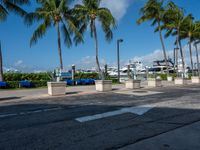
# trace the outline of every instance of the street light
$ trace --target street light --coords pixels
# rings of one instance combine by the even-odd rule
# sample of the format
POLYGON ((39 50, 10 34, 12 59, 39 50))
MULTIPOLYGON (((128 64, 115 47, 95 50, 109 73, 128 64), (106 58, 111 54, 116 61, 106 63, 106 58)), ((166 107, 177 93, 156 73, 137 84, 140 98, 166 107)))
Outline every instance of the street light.
POLYGON ((119 55, 120 43, 124 42, 123 41, 123 39, 118 39, 117 42, 117 56, 118 70, 118 82, 120 82, 120 55, 119 57, 120 53, 119 55))

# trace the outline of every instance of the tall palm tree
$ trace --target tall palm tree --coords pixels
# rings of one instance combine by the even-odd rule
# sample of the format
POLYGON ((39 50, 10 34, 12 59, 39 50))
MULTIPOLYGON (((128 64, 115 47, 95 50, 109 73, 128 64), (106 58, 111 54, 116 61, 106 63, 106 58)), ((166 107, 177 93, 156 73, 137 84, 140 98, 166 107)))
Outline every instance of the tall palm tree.
POLYGON ((79 42, 83 42, 82 33, 81 35, 81 30, 79 30, 80 24, 74 16, 73 13, 72 9, 69 8, 70 1, 68 0, 36 0, 39 5, 39 6, 35 11, 30 13, 26 16, 25 21, 28 25, 31 25, 35 22, 33 21, 42 22, 34 32, 30 41, 30 46, 37 43, 38 39, 43 37, 46 33, 48 29, 52 26, 56 28, 57 34, 57 39, 58 49, 60 64, 60 69, 63 70, 62 50, 61 49, 61 29, 62 31, 65 45, 69 48, 72 44, 72 36, 74 36, 74 41, 77 45, 79 42))
POLYGON ((182 29, 185 26, 186 22, 186 18, 188 18, 184 16, 184 11, 183 9, 178 7, 177 5, 172 2, 169 2, 167 6, 166 11, 164 15, 164 21, 163 28, 166 29, 166 33, 165 36, 166 38, 170 36, 170 35, 175 36, 176 36, 176 41, 175 43, 178 49, 179 47, 180 51, 181 57, 182 62, 183 72, 185 72, 185 59, 184 57, 182 45, 180 36, 182 29))
POLYGON ((198 76, 200 76, 200 66, 199 57, 198 46, 197 46, 200 42, 200 41, 195 40, 194 43, 194 45, 196 53, 196 59, 198 72, 198 76))
POLYGON ((187 16, 186 20, 187 24, 184 27, 184 28, 181 33, 181 37, 182 39, 186 39, 187 37, 189 46, 190 58, 192 72, 192 75, 194 75, 194 66, 193 62, 192 47, 192 42, 194 41, 195 37, 195 36, 199 34, 199 30, 200 28, 198 24, 196 23, 194 23, 194 18, 191 14, 187 16))
POLYGON ((196 53, 196 59, 198 72, 198 76, 200 76, 200 70, 199 57, 198 46, 197 46, 200 42, 200 21, 198 21, 193 24, 192 40, 196 53))
MULTIPOLYGON (((195 35, 194 41, 194 45, 196 52, 197 66, 198 70, 198 74, 200 77, 200 65, 199 58, 198 45, 200 42, 200 28, 198 34, 195 35)), ((196 24, 199 28, 200 26, 200 21, 196 22, 196 24)))
MULTIPOLYGON (((9 14, 9 12, 14 12, 19 15, 22 16, 26 15, 26 11, 25 11, 19 6, 25 4, 29 4, 29 0, 0 0, 0 22, 2 22, 6 20, 9 14)), ((3 81, 3 64, 2 53, 1 46, 0 48, 0 81, 3 81)))
POLYGON ((1 44, 1 40, 0 43, 0 81, 3 81, 3 62, 2 55, 1 44))
POLYGON ((169 63, 168 65, 166 50, 162 33, 162 28, 161 26, 163 21, 163 17, 165 12, 165 8, 163 7, 164 3, 163 0, 148 0, 144 7, 140 9, 142 16, 138 19, 137 23, 140 24, 146 21, 152 21, 152 26, 158 25, 157 26, 155 31, 158 31, 163 51, 164 59, 167 66, 167 75, 169 72, 169 63))
POLYGON ((115 19, 112 14, 108 8, 100 7, 101 0, 82 0, 83 5, 79 4, 75 5, 75 13, 80 17, 77 17, 85 23, 85 29, 86 29, 88 25, 90 27, 91 37, 94 38, 95 44, 96 53, 96 57, 97 71, 99 72, 100 78, 104 78, 100 67, 99 58, 98 38, 97 34, 96 23, 98 22, 100 23, 102 28, 105 33, 105 36, 107 41, 111 41, 113 37, 112 28, 116 27, 115 23, 115 19))

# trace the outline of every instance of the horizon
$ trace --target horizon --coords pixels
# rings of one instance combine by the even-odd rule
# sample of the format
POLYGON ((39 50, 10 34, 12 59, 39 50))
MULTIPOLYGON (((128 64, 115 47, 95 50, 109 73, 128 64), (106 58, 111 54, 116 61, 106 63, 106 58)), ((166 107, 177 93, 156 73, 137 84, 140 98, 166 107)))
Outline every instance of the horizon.
MULTIPOLYGON (((124 38, 124 42, 120 46, 121 66, 130 60, 138 60, 148 65, 152 64, 155 58, 163 59, 160 41, 157 33, 154 33, 154 28, 150 26, 150 21, 139 26, 135 23, 139 16, 139 10, 144 4, 146 0, 115 0, 115 4, 112 0, 104 0, 102 5, 111 9, 112 12, 118 21, 118 27, 114 31, 114 37, 111 43, 106 43, 103 32, 98 27, 98 34, 101 66, 107 64, 111 66, 116 65, 116 40, 120 38, 124 38)), ((54 69, 59 66, 59 60, 57 52, 57 46, 55 29, 51 28, 43 39, 40 39, 37 44, 30 48, 29 43, 30 38, 34 30, 37 26, 37 22, 32 27, 28 27, 23 23, 23 19, 11 13, 6 22, 1 23, 1 33, 0 38, 2 46, 4 66, 4 68, 12 68, 20 70, 23 72, 45 71, 54 69)), ((89 67, 87 68, 95 67, 95 58, 94 41, 90 37, 88 31, 84 37, 85 43, 77 46, 78 47, 73 46, 69 49, 62 43, 63 60, 65 69, 70 69, 71 65, 74 64, 79 68, 89 67)), ((192 13, 196 20, 200 19, 198 15, 199 11, 198 5, 200 2, 196 0, 193 0, 185 2, 176 0, 173 0, 177 5, 184 8, 187 14, 192 13)), ((171 37, 165 40, 168 56, 172 57, 174 45, 173 44, 174 38, 171 37)), ((186 41, 183 42, 185 53, 188 53, 188 49, 186 41)), ((26 9, 28 12, 34 10, 35 4, 33 4, 30 8, 26 9)), ((190 60, 186 58, 187 62, 190 60)))

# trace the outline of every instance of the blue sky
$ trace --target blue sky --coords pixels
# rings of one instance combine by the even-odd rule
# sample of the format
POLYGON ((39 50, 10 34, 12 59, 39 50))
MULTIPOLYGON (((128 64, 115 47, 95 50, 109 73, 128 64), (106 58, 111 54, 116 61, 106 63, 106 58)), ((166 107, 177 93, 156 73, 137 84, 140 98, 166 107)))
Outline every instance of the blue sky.
MULTIPOLYGON (((103 0, 103 5, 109 7, 118 20, 118 27, 114 31, 114 40, 110 43, 106 42, 102 31, 98 25, 98 34, 100 49, 100 56, 101 64, 106 64, 115 65, 116 61, 116 40, 123 37, 124 41, 121 45, 121 56, 122 64, 131 59, 142 59, 150 62, 155 58, 150 59, 150 57, 154 57, 158 59, 162 59, 162 53, 160 50, 161 47, 158 35, 153 32, 154 28, 150 26, 150 23, 146 23, 139 26, 135 23, 139 16, 139 10, 144 4, 146 0, 103 0)), ((57 44, 57 35, 54 28, 51 28, 43 39, 39 40, 37 44, 30 48, 29 43, 30 38, 34 30, 37 26, 37 24, 30 27, 24 26, 23 20, 19 17, 11 14, 6 22, 0 24, 0 38, 2 43, 2 47, 4 59, 4 67, 9 68, 16 68, 24 71, 47 70, 55 68, 59 66, 57 44)), ((85 68, 95 66, 94 55, 95 57, 94 42, 90 37, 88 32, 85 35, 85 43, 76 47, 74 46, 69 49, 62 43, 63 59, 65 68, 69 68, 72 64, 76 64, 80 68, 81 66, 85 68)), ((187 13, 192 13, 197 20, 200 19, 199 12, 200 0, 174 0, 174 2, 185 9, 187 13)), ((170 38, 165 40, 166 46, 170 54, 172 49, 174 48, 173 44, 174 38, 170 38)), ((33 5, 32 8, 28 8, 27 11, 33 10, 35 5, 33 5)))

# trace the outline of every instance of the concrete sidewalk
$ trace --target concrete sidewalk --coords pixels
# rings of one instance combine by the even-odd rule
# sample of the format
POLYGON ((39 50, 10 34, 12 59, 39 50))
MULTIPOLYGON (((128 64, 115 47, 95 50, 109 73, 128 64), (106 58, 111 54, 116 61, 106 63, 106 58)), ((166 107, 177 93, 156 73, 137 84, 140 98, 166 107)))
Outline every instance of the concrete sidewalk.
MULTIPOLYGON (((48 95, 48 91, 47 88, 39 88, 37 89, 25 89, 19 90, 21 89, 15 90, 0 90, 0 101, 22 99, 33 99, 44 98, 48 98, 52 97, 48 95)), ((66 89, 66 94, 65 96, 81 95, 86 94, 92 94, 97 93, 95 89, 95 88, 94 84, 93 86, 68 86, 66 89)), ((125 85, 123 84, 116 84, 114 85, 113 86, 113 91, 123 91, 128 89, 125 89, 125 85)), ((162 81, 163 87, 167 87, 174 86, 173 82, 162 81)), ((147 81, 143 81, 141 84, 141 87, 144 89, 152 89, 147 86, 147 81)), ((188 86, 190 84, 192 84, 188 82, 188 86)))
POLYGON ((125 147, 118 150, 200 150, 200 122, 197 122, 190 125, 185 126, 169 132, 150 138, 146 139, 148 140, 141 139, 141 141, 137 142, 136 143, 125 147))
MULTIPOLYGON (((32 99, 53 97, 48 95, 48 89, 46 88, 40 88, 36 89, 31 89, 13 90, 1 90, 0 93, 0 101, 8 100, 21 99, 32 99)), ((64 96, 70 96, 84 94, 90 94, 97 93, 95 89, 95 86, 68 86, 70 87, 66 87, 66 95, 64 96)), ((122 84, 116 84, 118 85, 113 85, 113 90, 119 90, 124 88, 124 85, 122 84)))

